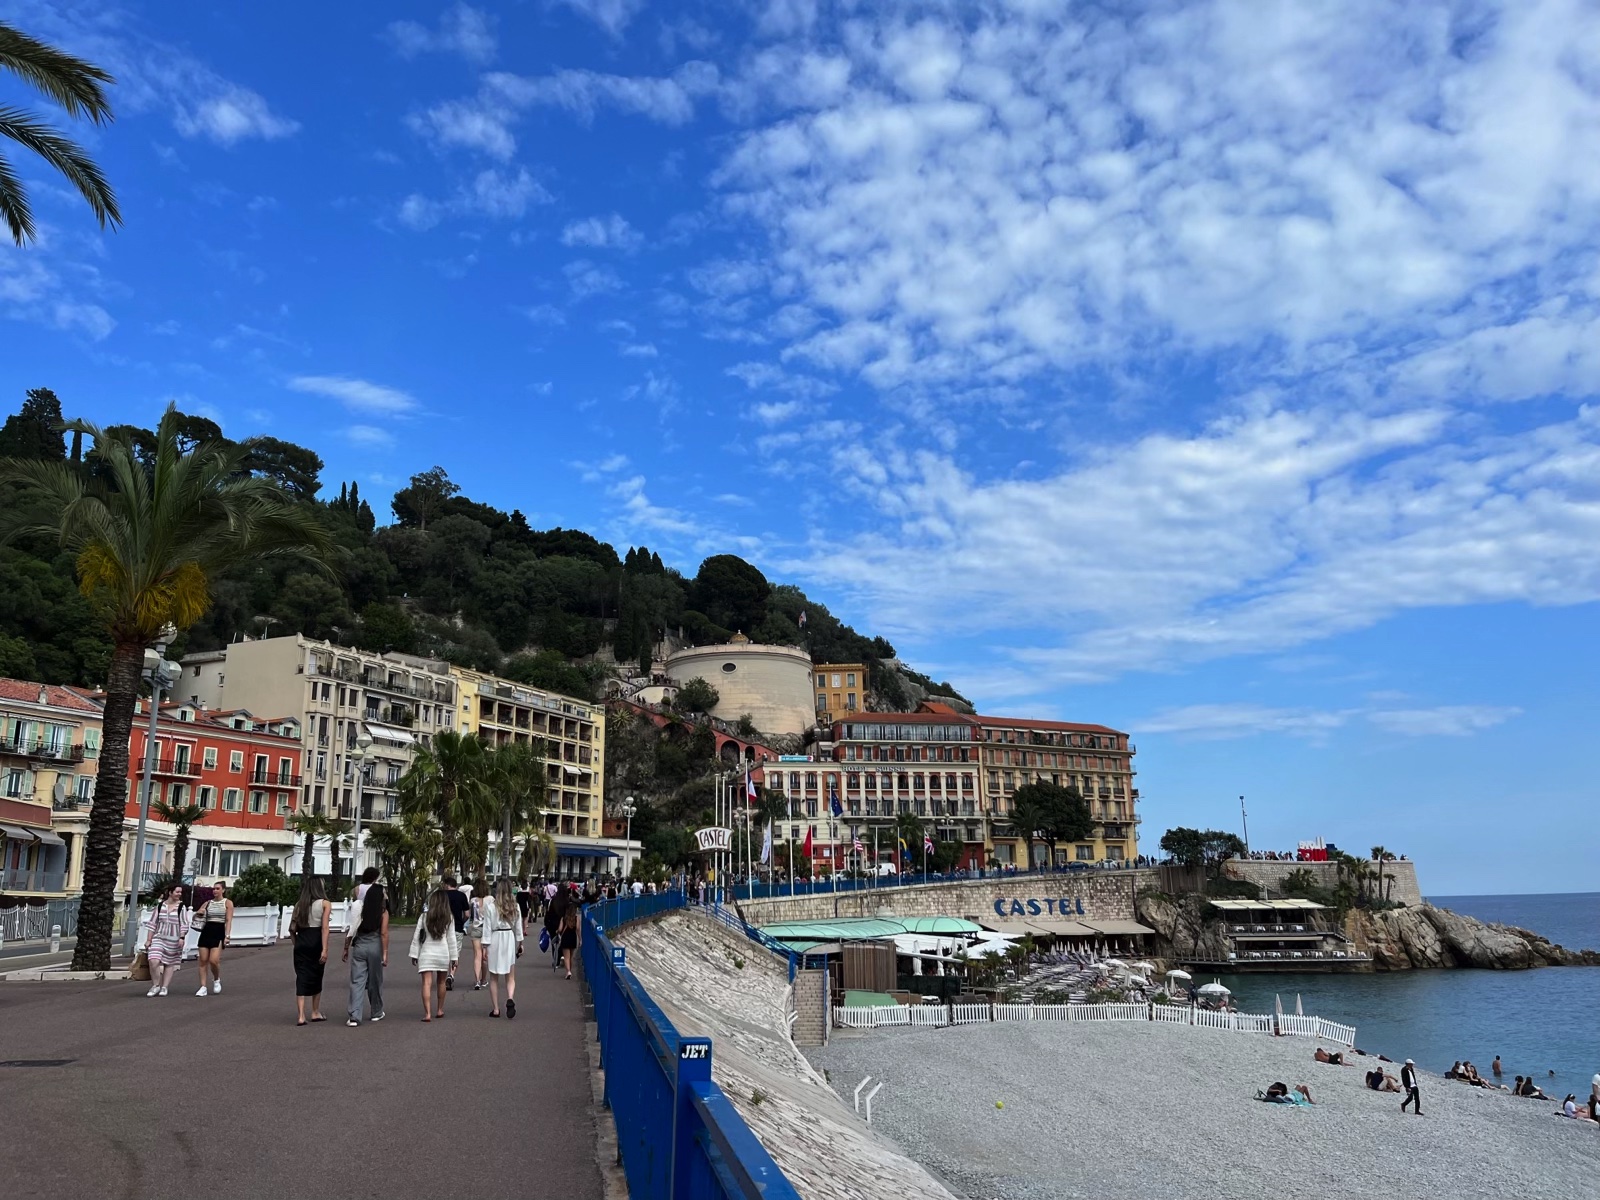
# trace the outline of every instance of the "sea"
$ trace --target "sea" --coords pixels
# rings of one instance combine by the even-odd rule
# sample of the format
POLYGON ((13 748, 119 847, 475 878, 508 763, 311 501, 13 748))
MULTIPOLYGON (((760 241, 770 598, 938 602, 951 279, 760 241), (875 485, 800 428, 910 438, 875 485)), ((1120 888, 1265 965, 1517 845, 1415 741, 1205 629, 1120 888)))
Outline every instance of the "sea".
MULTIPOLYGON (((1275 994, 1291 1014, 1298 996, 1305 1013, 1356 1026, 1358 1048, 1400 1061, 1410 1056, 1424 1069, 1442 1073, 1458 1060, 1471 1060, 1487 1078, 1494 1056, 1501 1056, 1505 1082, 1530 1073, 1543 1089, 1586 1095, 1592 1075, 1600 1071, 1600 967, 1558 967, 1522 971, 1430 970, 1353 975, 1269 974, 1218 976, 1233 992, 1241 1012, 1272 1012, 1275 994)), ((1526 928, 1570 949, 1600 948, 1600 893, 1427 897, 1434 905, 1477 918, 1526 928)))

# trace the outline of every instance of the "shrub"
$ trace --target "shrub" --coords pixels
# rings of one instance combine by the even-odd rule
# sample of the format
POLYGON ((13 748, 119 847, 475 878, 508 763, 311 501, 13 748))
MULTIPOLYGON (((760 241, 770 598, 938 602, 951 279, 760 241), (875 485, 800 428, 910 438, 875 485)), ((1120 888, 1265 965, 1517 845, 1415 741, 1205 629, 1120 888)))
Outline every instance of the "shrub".
POLYGON ((243 870, 234 883, 230 896, 236 907, 276 906, 294 903, 299 891, 299 880, 288 877, 276 864, 263 862, 250 865, 243 870))

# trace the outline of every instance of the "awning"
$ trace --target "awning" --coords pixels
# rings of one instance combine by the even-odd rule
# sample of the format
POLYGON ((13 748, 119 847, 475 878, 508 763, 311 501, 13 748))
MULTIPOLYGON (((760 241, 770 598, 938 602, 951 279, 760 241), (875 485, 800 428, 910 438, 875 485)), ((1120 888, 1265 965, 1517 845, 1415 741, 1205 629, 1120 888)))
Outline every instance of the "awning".
POLYGON ((563 770, 568 774, 576 776, 580 773, 578 768, 574 765, 563 763, 562 766, 563 770))
POLYGON ((1036 932, 1029 924, 1019 921, 1009 921, 985 919, 980 922, 983 929, 1002 934, 1009 937, 1022 937, 1036 932))
POLYGON ((616 851, 603 847, 559 843, 555 844, 557 855, 571 857, 592 857, 596 858, 619 857, 616 851))
POLYGON ((367 722, 366 727, 374 739, 386 741, 396 745, 408 746, 415 744, 416 739, 411 733, 403 729, 388 727, 367 722))
POLYGON ((0 821, 0 833, 16 840, 35 840, 40 836, 38 831, 0 821))
POLYGON ((258 843, 241 843, 230 841, 221 841, 213 843, 222 849, 238 851, 249 851, 260 853, 266 852, 264 846, 258 843))
POLYGON ((43 844, 61 846, 65 846, 63 839, 50 830, 41 830, 36 835, 39 841, 43 844))
POLYGON ((1091 920, 1084 922, 1092 931, 1105 935, 1120 936, 1148 935, 1155 934, 1156 930, 1131 920, 1091 920))
POLYGON ((1035 931, 1049 936, 1062 937, 1093 937, 1100 931, 1089 925, 1075 921, 1058 921, 1043 920, 1027 922, 1035 931))

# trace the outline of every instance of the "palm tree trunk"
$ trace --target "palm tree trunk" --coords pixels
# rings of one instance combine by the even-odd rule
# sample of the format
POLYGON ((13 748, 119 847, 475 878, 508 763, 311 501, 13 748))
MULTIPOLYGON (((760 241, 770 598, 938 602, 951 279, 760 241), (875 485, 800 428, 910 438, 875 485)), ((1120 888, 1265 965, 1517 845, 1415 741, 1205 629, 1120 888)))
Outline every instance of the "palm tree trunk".
POLYGON ((310 879, 314 873, 314 847, 315 831, 308 827, 305 831, 305 843, 303 852, 301 878, 303 882, 310 879))
POLYGON ((174 858, 173 877, 181 882, 186 862, 190 833, 188 825, 179 824, 177 828, 174 844, 174 858))
MULTIPOLYGON (((77 938, 72 963, 72 970, 109 971, 124 814, 128 797, 128 769, 131 733, 145 648, 140 642, 116 644, 109 667, 97 785, 86 840, 77 938)), ((134 863, 135 885, 140 864, 134 863)))

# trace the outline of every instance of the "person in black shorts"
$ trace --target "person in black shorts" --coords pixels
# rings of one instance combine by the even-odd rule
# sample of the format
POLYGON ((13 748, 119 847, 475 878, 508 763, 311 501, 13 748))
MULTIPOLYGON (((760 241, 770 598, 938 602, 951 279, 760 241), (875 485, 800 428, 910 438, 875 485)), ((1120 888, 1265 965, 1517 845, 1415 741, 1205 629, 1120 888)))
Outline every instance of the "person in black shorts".
MULTIPOLYGON (((452 875, 447 874, 442 877, 442 883, 458 937, 464 938, 464 930, 471 913, 471 901, 458 890, 458 880, 452 875)), ((455 965, 452 961, 446 979, 446 990, 453 990, 455 965)))

